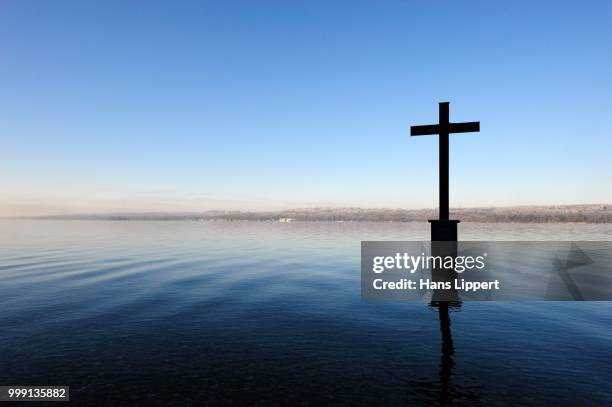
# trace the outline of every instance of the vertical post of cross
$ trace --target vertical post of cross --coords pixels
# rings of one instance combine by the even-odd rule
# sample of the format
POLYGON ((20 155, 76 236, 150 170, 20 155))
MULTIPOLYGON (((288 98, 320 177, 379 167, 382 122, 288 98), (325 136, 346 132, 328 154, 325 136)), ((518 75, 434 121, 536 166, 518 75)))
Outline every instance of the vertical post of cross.
POLYGON ((449 102, 440 102, 439 105, 439 220, 449 220, 449 102))

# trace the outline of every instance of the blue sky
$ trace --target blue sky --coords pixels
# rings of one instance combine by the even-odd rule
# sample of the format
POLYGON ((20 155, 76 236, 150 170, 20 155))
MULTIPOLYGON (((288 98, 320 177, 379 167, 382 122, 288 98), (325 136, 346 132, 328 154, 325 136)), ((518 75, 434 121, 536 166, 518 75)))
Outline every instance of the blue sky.
POLYGON ((312 206, 437 207, 437 137, 409 138, 409 125, 436 123, 438 101, 450 101, 451 121, 481 121, 481 133, 451 135, 451 207, 611 202, 612 114, 612 6, 610 2, 430 2, 403 1, 291 2, 16 1, 0 2, 0 215, 82 212, 224 209, 269 209, 312 206))

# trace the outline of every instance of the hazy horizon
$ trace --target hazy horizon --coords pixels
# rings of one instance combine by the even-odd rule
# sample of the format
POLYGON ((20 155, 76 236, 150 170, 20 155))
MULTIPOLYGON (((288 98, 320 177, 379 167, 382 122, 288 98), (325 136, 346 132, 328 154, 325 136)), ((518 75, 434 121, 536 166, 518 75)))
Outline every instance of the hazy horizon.
MULTIPOLYGON (((0 217, 37 216, 79 214, 132 213, 224 211, 228 210, 243 211, 279 211, 295 209, 324 207, 331 208, 360 208, 364 209, 377 208, 417 210, 422 209, 437 209, 437 193, 432 193, 429 205, 421 205, 399 202, 394 205, 390 200, 371 205, 345 201, 333 202, 299 202, 283 201, 275 204, 262 201, 234 200, 224 200, 219 198, 198 196, 198 194, 181 197, 151 195, 141 194, 141 196, 132 198, 114 197, 110 193, 105 197, 95 198, 90 196, 79 199, 58 197, 31 197, 18 196, 8 197, 3 193, 3 200, 0 204, 0 217)), ((530 203, 518 202, 499 202, 495 204, 463 205, 455 205, 451 203, 451 208, 476 208, 499 207, 532 206, 598 205, 606 205, 612 203, 612 199, 605 201, 587 202, 576 199, 563 202, 552 202, 544 200, 538 202, 534 200, 530 203)))
MULTIPOLYGON (((429 205, 420 205, 398 202, 394 205, 391 201, 370 205, 351 202, 296 202, 286 201, 273 204, 262 201, 234 200, 225 200, 217 198, 200 197, 196 194, 184 197, 160 196, 142 194, 138 197, 130 198, 114 197, 110 194, 106 197, 94 198, 90 196, 80 199, 57 197, 8 196, 0 193, 3 197, 0 207, 0 217, 41 216, 54 215, 132 213, 167 213, 213 211, 278 211, 308 208, 356 208, 367 209, 376 208, 416 210, 437 208, 437 193, 432 193, 429 205)), ((455 205, 451 203, 451 209, 464 208, 472 208, 532 206, 604 205, 612 204, 612 198, 607 201, 584 202, 578 199, 562 202, 540 201, 532 200, 529 204, 521 201, 500 202, 496 204, 462 205, 455 205)))
MULTIPOLYGON (((316 205, 311 205, 257 209, 247 208, 234 209, 221 207, 206 209, 178 210, 122 210, 100 211, 88 211, 84 209, 80 211, 71 211, 59 212, 55 211, 46 213, 34 212, 30 214, 25 213, 14 215, 0 215, 0 218, 31 218, 51 216, 99 216, 122 215, 175 215, 220 212, 263 213, 277 213, 295 211, 324 210, 356 210, 373 211, 380 210, 403 211, 437 211, 438 207, 392 207, 386 206, 372 207, 344 205, 316 205)), ((489 205, 465 207, 459 206, 450 208, 451 212, 456 211, 465 211, 485 209, 538 209, 560 207, 575 207, 608 206, 612 207, 612 203, 602 202, 594 203, 556 204, 520 205, 490 206, 489 205)))

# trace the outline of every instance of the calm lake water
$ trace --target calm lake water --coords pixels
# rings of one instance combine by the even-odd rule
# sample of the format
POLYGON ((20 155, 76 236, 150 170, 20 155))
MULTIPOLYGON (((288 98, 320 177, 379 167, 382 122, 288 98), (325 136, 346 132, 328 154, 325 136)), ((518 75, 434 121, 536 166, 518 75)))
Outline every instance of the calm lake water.
MULTIPOLYGON (((362 302, 360 294, 360 240, 429 240, 429 224, 349 223, 162 222, 50 221, 2 220, 0 228, 0 385, 69 385, 74 404, 141 405, 380 405, 449 404, 472 405, 512 404, 609 405, 612 401, 612 304, 607 302, 466 302, 450 311, 448 319, 437 309, 420 302, 362 302)), ((464 240, 612 240, 612 225, 461 224, 459 237, 464 240)))

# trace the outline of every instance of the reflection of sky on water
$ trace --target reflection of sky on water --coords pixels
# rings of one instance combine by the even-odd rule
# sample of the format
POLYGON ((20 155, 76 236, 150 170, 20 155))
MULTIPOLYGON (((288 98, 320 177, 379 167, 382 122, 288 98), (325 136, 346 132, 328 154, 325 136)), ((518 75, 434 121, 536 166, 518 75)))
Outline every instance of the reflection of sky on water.
MULTIPOLYGON (((72 395, 84 403, 102 400, 116 402, 133 397, 186 404, 194 400, 212 403, 231 400, 238 406, 262 400, 267 404, 329 403, 331 399, 353 405, 372 403, 391 405, 437 401, 442 394, 460 401, 463 394, 475 396, 485 405, 496 399, 514 403, 547 402, 561 398, 595 404, 609 399, 612 322, 609 303, 543 302, 466 302, 449 313, 453 351, 445 355, 439 310, 418 302, 362 302, 360 295, 360 240, 427 240, 429 224, 416 224, 161 222, 78 222, 2 221, 0 240, 0 341, 1 383, 45 383, 70 384, 72 395), (451 356, 452 369, 443 363, 451 356), (439 392, 446 385, 450 392, 439 392)), ((459 225, 462 239, 607 240, 612 234, 612 225, 459 225)))

